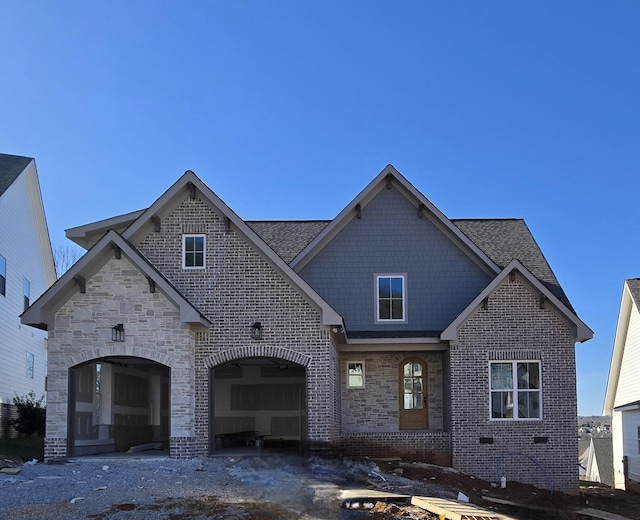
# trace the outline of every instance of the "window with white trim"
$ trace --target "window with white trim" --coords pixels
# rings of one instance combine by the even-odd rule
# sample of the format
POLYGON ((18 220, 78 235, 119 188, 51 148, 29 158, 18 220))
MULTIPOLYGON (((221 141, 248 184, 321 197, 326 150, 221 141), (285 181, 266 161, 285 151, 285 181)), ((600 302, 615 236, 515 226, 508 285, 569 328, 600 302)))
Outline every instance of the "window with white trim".
POLYGON ((539 361, 517 361, 509 362, 490 362, 490 418, 498 420, 538 420, 542 419, 541 370, 541 365, 539 361))
POLYGON ((0 256, 0 295, 5 296, 6 296, 6 259, 1 254, 0 256))
POLYGON ((359 361, 355 362, 347 362, 347 386, 350 388, 364 388, 365 384, 365 366, 363 361, 359 361))
POLYGON ((206 267, 205 262, 206 240, 205 235, 197 234, 199 235, 183 235, 183 269, 202 269, 206 267))
POLYGON ((406 322, 406 279, 405 275, 376 275, 376 322, 406 322))

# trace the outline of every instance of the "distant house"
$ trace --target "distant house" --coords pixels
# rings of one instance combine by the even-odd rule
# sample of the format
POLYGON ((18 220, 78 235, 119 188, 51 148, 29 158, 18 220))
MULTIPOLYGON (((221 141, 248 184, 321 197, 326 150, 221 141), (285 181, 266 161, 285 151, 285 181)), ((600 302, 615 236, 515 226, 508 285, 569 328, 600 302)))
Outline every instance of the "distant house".
POLYGON ((613 467, 612 442, 612 438, 591 438, 589 448, 587 452, 587 456, 585 476, 586 480, 592 482, 598 482, 614 488, 614 472, 613 467))
POLYGON ((589 450, 591 443, 591 438, 587 438, 583 439, 581 438, 578 442, 578 452, 579 474, 579 478, 582 480, 586 480, 587 463, 588 463, 589 450))
POLYGON ((38 399, 45 394, 47 343, 46 332, 22 325, 19 317, 28 306, 38 298, 56 279, 53 257, 41 195, 35 160, 31 158, 4 154, 0 155, 0 436, 10 436, 9 420, 14 412, 12 401, 15 395, 23 396, 33 391, 38 399))
POLYGON ((592 338, 592 331, 580 320, 522 219, 450 220, 392 166, 388 166, 331 221, 244 221, 192 172, 188 171, 147 209, 70 229, 66 235, 89 251, 21 316, 23 323, 49 331, 49 389, 45 457, 49 459, 125 449, 137 443, 165 442, 172 457, 201 456, 253 443, 267 450, 291 446, 356 455, 397 456, 447 465, 496 482, 501 476, 563 491, 578 490, 575 344, 592 338))
POLYGON ((606 392, 604 414, 612 414, 613 459, 615 482, 615 487, 623 489, 626 487, 625 478, 625 464, 629 465, 627 479, 633 483, 640 483, 640 310, 640 279, 629 279, 624 282, 622 298, 617 325, 606 392))

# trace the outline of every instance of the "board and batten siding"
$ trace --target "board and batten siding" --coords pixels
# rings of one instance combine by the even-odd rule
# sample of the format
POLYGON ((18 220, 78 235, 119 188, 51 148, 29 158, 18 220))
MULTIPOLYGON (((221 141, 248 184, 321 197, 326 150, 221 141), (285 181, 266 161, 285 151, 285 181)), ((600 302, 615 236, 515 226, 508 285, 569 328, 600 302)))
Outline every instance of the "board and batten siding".
POLYGON ((30 303, 34 302, 54 281, 53 260, 40 197, 40 192, 35 165, 33 160, 0 197, 0 253, 6 260, 6 295, 0 297, 0 404, 11 404, 15 395, 23 396, 32 391, 40 398, 45 392, 47 341, 47 332, 20 323, 20 315, 24 310, 24 279, 28 279, 30 283, 30 303), (27 376, 27 353, 32 353, 34 357, 33 378, 27 376), (37 192, 38 201, 32 198, 37 192), (43 241, 41 233, 46 234, 43 241))

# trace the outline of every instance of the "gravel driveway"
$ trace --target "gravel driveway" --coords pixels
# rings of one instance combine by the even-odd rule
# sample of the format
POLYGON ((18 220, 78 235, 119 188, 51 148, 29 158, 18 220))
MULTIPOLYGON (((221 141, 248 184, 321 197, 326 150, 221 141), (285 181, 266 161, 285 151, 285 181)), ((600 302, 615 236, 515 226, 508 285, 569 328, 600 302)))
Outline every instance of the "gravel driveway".
POLYGON ((248 457, 223 457, 177 460, 151 454, 82 458, 70 460, 62 464, 25 464, 17 475, 0 474, 0 518, 23 519, 66 519, 89 518, 99 519, 164 518, 175 520, 209 518, 232 519, 343 519, 345 514, 340 507, 339 493, 341 488, 362 485, 375 468, 364 463, 312 458, 304 460, 290 456, 248 457))

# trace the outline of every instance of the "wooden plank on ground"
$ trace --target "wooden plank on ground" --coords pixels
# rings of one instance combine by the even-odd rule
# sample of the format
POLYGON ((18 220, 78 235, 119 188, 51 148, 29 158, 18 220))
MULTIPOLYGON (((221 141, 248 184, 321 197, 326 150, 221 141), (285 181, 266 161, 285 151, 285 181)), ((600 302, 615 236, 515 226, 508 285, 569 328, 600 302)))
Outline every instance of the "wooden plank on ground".
POLYGON ((448 520, 494 520, 498 518, 498 515, 491 511, 472 505, 472 504, 437 498, 414 496, 411 501, 412 504, 448 520))
POLYGON ((383 501, 388 500, 404 500, 408 501, 411 497, 407 495, 390 493, 376 490, 364 489, 350 489, 341 491, 341 499, 345 501, 348 500, 365 500, 367 499, 383 501))
POLYGON ((605 520, 631 520, 626 517, 604 511, 591 508, 586 508, 575 511, 575 513, 600 519, 605 520))

